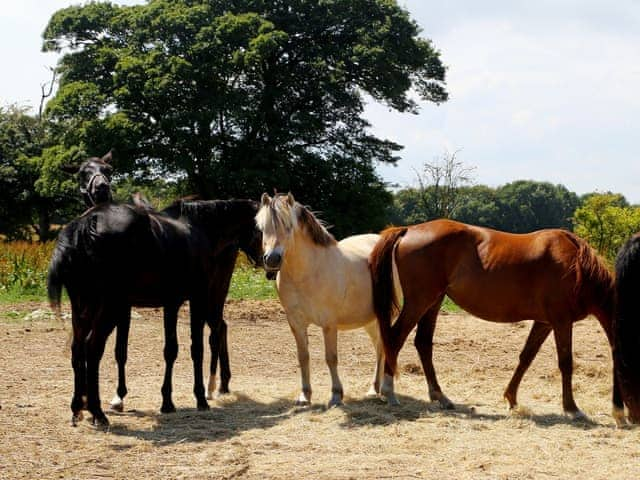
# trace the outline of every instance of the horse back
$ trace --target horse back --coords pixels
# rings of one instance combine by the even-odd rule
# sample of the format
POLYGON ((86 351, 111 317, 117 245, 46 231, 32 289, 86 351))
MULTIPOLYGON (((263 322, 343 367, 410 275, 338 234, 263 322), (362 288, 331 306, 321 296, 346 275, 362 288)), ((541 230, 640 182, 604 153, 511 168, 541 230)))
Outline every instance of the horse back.
POLYGON ((436 220, 409 228, 397 246, 396 259, 405 297, 423 297, 425 289, 435 298, 447 294, 463 308, 476 316, 495 321, 511 321, 543 318, 552 310, 571 310, 571 315, 586 316, 585 308, 576 296, 582 268, 576 268, 581 244, 571 233, 556 229, 543 230, 527 234, 513 234, 447 220, 436 220))

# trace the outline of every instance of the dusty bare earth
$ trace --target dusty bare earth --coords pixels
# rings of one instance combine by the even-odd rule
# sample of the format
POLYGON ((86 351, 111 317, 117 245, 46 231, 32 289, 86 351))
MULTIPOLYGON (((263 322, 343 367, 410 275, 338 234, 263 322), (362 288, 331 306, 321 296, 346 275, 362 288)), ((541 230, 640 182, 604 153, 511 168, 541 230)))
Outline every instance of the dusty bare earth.
MULTIPOLYGON (((211 402, 210 412, 197 412, 194 407, 187 316, 182 311, 179 329, 181 352, 175 367, 174 399, 179 412, 163 416, 159 412, 163 365, 161 315, 157 310, 141 310, 132 324, 128 370, 129 392, 123 414, 108 413, 112 426, 108 433, 94 430, 86 420, 77 429, 69 426, 72 373, 65 347, 68 328, 43 314, 24 315, 47 306, 41 304, 0 305, 0 478, 194 478, 338 478, 469 478, 527 479, 554 478, 631 479, 640 477, 640 429, 617 429, 610 415, 610 354, 603 334, 593 318, 576 324, 574 341, 575 361, 574 389, 579 406, 589 415, 591 421, 575 423, 561 415, 560 378, 552 340, 548 340, 521 385, 520 402, 527 407, 517 415, 509 415, 501 398, 529 329, 527 325, 495 325, 464 315, 441 316, 436 334, 435 361, 443 389, 457 405, 456 411, 443 411, 428 401, 424 379, 410 338, 401 355, 404 372, 396 384, 403 405, 390 409, 378 399, 365 398, 373 367, 373 350, 364 331, 343 332, 339 337, 340 370, 346 393, 345 407, 327 410, 324 406, 330 395, 320 330, 310 329, 314 402, 311 408, 293 407, 299 384, 294 342, 278 302, 230 302, 225 313, 229 324, 232 371, 231 396, 211 402)), ((101 390, 105 407, 116 388, 112 338, 102 365, 101 390)))

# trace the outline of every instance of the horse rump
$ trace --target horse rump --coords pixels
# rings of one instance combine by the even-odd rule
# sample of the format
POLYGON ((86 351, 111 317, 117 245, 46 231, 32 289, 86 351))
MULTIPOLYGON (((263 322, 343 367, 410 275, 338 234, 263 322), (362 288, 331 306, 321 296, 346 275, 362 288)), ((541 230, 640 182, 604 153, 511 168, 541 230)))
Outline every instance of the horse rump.
POLYGON ((640 234, 636 234, 625 244, 619 252, 616 261, 616 292, 615 313, 613 326, 615 346, 614 351, 614 360, 616 371, 621 387, 623 399, 629 410, 629 418, 636 423, 640 423, 640 302, 637 295, 640 290, 640 234))

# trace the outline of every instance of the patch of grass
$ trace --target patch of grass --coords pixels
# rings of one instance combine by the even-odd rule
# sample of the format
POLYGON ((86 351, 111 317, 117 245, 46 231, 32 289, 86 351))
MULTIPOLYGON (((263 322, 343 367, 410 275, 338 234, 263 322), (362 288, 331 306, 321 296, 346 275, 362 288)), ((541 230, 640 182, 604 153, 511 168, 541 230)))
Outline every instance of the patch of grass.
POLYGON ((12 302, 44 299, 46 295, 46 278, 49 261, 55 242, 39 243, 19 241, 15 242, 0 242, 0 302, 12 302))
POLYGON ((236 300, 243 299, 250 299, 259 300, 276 298, 275 281, 267 281, 264 269, 252 267, 243 257, 239 257, 236 267, 233 274, 230 288, 228 298, 236 300))
POLYGON ((441 310, 451 313, 458 313, 464 311, 447 296, 445 296, 445 298, 441 307, 441 310))

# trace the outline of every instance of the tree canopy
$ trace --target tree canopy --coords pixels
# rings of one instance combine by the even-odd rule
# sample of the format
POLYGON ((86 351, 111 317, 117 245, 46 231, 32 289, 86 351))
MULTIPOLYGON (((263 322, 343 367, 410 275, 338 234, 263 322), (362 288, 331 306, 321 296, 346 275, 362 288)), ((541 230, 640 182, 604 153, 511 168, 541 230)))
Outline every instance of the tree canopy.
POLYGON ((367 97, 398 111, 416 113, 418 108, 414 93, 421 99, 437 103, 446 101, 445 70, 439 54, 405 10, 392 0, 298 0, 276 1, 246 0, 151 0, 140 6, 118 6, 104 2, 64 8, 53 15, 44 33, 43 49, 64 52, 59 64, 59 90, 46 109, 53 119, 73 123, 65 139, 66 145, 82 144, 89 151, 106 151, 113 146, 119 154, 117 168, 122 172, 143 171, 150 175, 184 178, 190 191, 208 197, 258 197, 262 190, 293 190, 297 198, 325 212, 325 218, 336 225, 338 235, 379 228, 390 197, 374 170, 375 162, 395 162, 400 145, 371 135, 363 112, 367 97))

